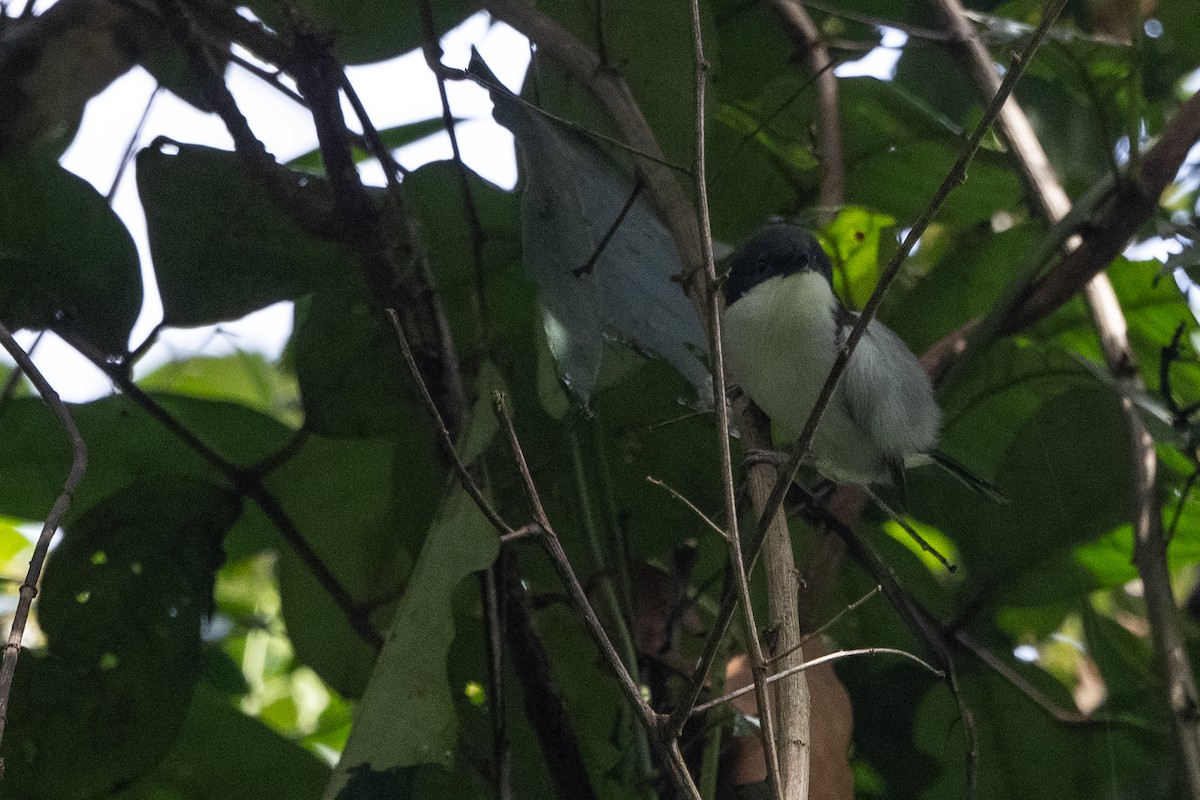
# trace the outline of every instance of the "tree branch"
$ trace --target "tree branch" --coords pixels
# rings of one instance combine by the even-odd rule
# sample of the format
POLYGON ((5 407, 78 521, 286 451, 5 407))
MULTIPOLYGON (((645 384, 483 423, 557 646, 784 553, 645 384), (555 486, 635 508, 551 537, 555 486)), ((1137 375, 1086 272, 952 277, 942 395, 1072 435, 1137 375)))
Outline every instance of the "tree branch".
POLYGON ((691 800, 699 800, 699 794, 674 740, 674 733, 661 724, 659 717, 648 705, 600 622, 586 595, 547 516, 515 430, 504 394, 497 391, 493 396, 494 411, 508 442, 531 505, 535 533, 548 554, 561 582, 567 590, 573 608, 579 613, 611 672, 616 676, 625 696, 633 706, 651 741, 655 745, 675 787, 691 800))
POLYGON ((785 20, 802 48, 815 84, 818 105, 816 142, 821 169, 821 177, 818 200, 821 224, 831 221, 837 209, 844 203, 845 183, 845 168, 841 132, 841 119, 837 78, 833 72, 834 63, 817 27, 800 0, 773 0, 773 4, 785 20))
MULTIPOLYGON (((0 344, 16 361, 18 370, 26 374, 37 390, 42 399, 55 415, 66 433, 71 446, 72 462, 63 488, 46 517, 32 555, 25 579, 20 588, 18 601, 0 665, 0 741, 2 741, 6 724, 8 703, 25 627, 38 586, 43 565, 52 539, 68 510, 75 492, 87 469, 87 450, 86 445, 68 410, 56 392, 4 325, 0 323, 0 344)), ((0 778, 3 774, 3 762, 0 760, 0 778)))
POLYGON ((1200 140, 1200 93, 1196 93, 1181 106, 1158 140, 1118 182, 1115 194, 1100 215, 1091 220, 1081 232, 1079 246, 1062 258, 1057 265, 1024 292, 1015 309, 1002 324, 1001 333, 1011 334, 1024 329, 1044 318, 1072 297, 1094 276, 1106 268, 1124 249, 1140 227, 1157 212, 1161 195, 1174 179, 1192 147, 1200 140))
MULTIPOLYGON (((723 303, 713 259, 707 190, 706 139, 706 95, 708 66, 704 53, 699 0, 691 0, 691 14, 694 55, 695 127, 695 176, 698 198, 698 218, 704 273, 706 277, 706 314, 716 402, 718 447, 725 510, 728 521, 726 541, 737 599, 742 610, 746 641, 761 726, 762 747, 767 774, 775 800, 807 800, 809 776, 809 728, 810 702, 806 677, 801 675, 781 686, 773 704, 766 686, 767 662, 757 628, 740 534, 731 454, 729 409, 723 351, 722 323, 723 303)), ((771 547, 768 556, 768 612, 770 623, 782 632, 787 649, 799 643, 795 566, 784 516, 778 513, 772 521, 771 547)), ((760 420, 753 420, 743 436, 769 434, 769 427, 760 420)), ((682 717, 682 710, 677 710, 676 717, 682 717)), ((719 640, 721 632, 712 632, 719 640)))

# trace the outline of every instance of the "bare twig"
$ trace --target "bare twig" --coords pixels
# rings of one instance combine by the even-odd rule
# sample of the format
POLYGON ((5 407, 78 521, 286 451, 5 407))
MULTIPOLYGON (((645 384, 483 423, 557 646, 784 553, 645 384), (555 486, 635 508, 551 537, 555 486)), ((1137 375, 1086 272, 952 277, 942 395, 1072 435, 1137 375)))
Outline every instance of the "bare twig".
POLYGON ((699 800, 699 794, 671 734, 660 724, 659 717, 646 703, 636 683, 625 666, 587 598, 586 592, 575 574, 546 513, 515 430, 504 394, 498 391, 493 394, 493 405, 496 416, 507 439, 532 508, 532 512, 539 540, 545 548, 560 579, 567 591, 574 609, 581 615, 590 634, 627 698, 634 707, 649 737, 669 771, 673 784, 690 799, 699 800))
MULTIPOLYGON (((730 440, 730 426, 721 327, 723 305, 713 259, 707 188, 706 141, 706 113, 707 63, 704 51, 699 0, 692 0, 691 11, 694 69, 695 113, 695 175, 702 264, 706 278, 706 313, 716 401, 719 457, 724 504, 728 525, 726 538, 737 600, 741 606, 752 675, 757 694, 764 760, 774 798, 807 800, 809 767, 808 728, 810 705, 806 680, 802 676, 781 686, 773 704, 765 686, 768 665, 760 642, 749 585, 749 576, 740 539, 730 440), (777 716, 785 727, 776 730, 777 716)), ((783 643, 789 647, 799 639, 795 573, 785 519, 778 516, 786 552, 775 551, 770 555, 778 557, 780 572, 768 573, 769 613, 771 624, 780 628, 786 638, 794 630, 795 636, 783 643)), ((682 720, 682 706, 675 713, 676 720, 682 720)))
POLYGON ((262 483, 257 467, 243 468, 227 460, 202 440, 133 381, 125 364, 112 362, 89 343, 76 337, 67 336, 69 343, 106 374, 122 392, 225 477, 237 492, 255 502, 276 528, 287 545, 300 559, 342 612, 351 628, 364 642, 377 649, 382 645, 382 638, 372 626, 367 615, 308 542, 277 499, 262 483))
POLYGON ((406 335, 400 323, 399 316, 394 309, 388 308, 385 312, 390 320, 404 360, 415 382, 426 409, 435 425, 439 443, 446 458, 449 459, 461 484, 484 515, 502 537, 516 538, 516 532, 491 505, 458 454, 450 432, 432 396, 416 362, 406 335))
POLYGON ((953 631, 954 640, 1025 695, 1058 722, 1069 725, 1095 725, 1103 722, 1094 717, 1061 708, 1009 665, 989 650, 981 645, 963 630, 957 629, 953 631))
POLYGON ((612 239, 620 227, 642 191, 643 185, 639 176, 621 209, 584 264, 574 269, 571 273, 577 278, 585 274, 590 274, 612 239))
MULTIPOLYGON (((69 508, 75 492, 87 469, 87 447, 81 435, 65 405, 25 351, 20 347, 6 327, 0 324, 0 344, 17 363, 18 367, 31 381, 66 433, 71 446, 72 456, 71 465, 62 490, 46 517, 32 555, 26 577, 19 590, 19 598, 0 664, 0 740, 2 740, 6 724, 8 703, 25 627, 38 586, 43 565, 52 539, 69 508)), ((0 776, 4 766, 0 761, 0 776)))
POLYGON ((724 539, 728 540, 728 535, 726 531, 719 526, 709 517, 697 507, 688 499, 672 487, 659 479, 652 476, 647 476, 646 480, 650 483, 663 489, 692 512, 696 516, 708 527, 724 539))
POLYGON ((287 168, 279 164, 253 132, 225 83, 221 72, 212 62, 204 43, 194 30, 189 12, 180 0, 157 0, 162 20, 187 56, 191 71, 200 84, 205 96, 228 130, 242 162, 263 189, 307 232, 325 239, 337 238, 337 225, 332 213, 332 198, 324 193, 324 182, 302 181, 287 168))
MULTIPOLYGON (((0 391, 0 410, 10 400, 11 400, 19 386, 24 373, 19 363, 12 370, 0 391)), ((38 331, 38 333, 27 351, 27 355, 31 358, 45 336, 46 330, 38 331)))
POLYGON ((501 589, 504 585, 504 559, 502 555, 492 567, 480 573, 481 593, 484 611, 484 631, 487 645, 488 667, 488 708, 492 726, 492 754, 494 769, 495 800, 512 800, 512 763, 507 728, 507 705, 505 697, 504 654, 503 644, 508 627, 507 594, 501 589))
MULTIPOLYGON (((594 800, 597 795, 584 761, 580 744, 568 719, 565 705, 555 683, 551 666, 541 638, 536 631, 523 598, 524 591, 514 569, 505 567, 507 579, 503 588, 508 612, 507 639, 514 669, 522 677, 523 699, 526 711, 545 758, 550 776, 559 798, 579 798, 583 800, 594 800)), ((500 563, 511 561, 516 556, 511 552, 501 556, 500 563)))
MULTIPOLYGON (((904 657, 915 662, 939 678, 945 677, 945 672, 934 667, 917 656, 902 650, 886 647, 864 648, 839 651, 812 659, 772 675, 766 680, 769 684, 818 666, 852 657, 870 655, 896 655, 904 657)), ((727 693, 719 697, 696 706, 691 713, 695 715, 754 691, 754 685, 749 685, 727 693)))
POLYGON ((162 85, 157 83, 148 98, 142 113, 131 135, 126 149, 123 155, 116 174, 105 197, 105 202, 111 206, 121 182, 134 156, 141 135, 154 103, 162 89, 162 85))
MULTIPOLYGON (((801 640, 800 645, 802 646, 833 626, 846 615, 856 610, 882 591, 882 586, 877 585, 860 598, 839 611, 835 616, 825 622, 814 630, 805 634, 801 640)), ((786 653, 781 653, 776 658, 782 657, 786 653)))
POLYGON ((1200 798, 1200 694, 1186 650, 1167 561, 1167 545, 1156 489, 1157 454, 1155 442, 1137 408, 1134 396, 1144 385, 1128 340, 1125 319, 1114 290, 1104 274, 1100 274, 1086 285, 1086 297, 1099 333, 1105 360, 1122 391, 1122 409, 1129 428, 1134 503, 1135 507, 1133 560, 1143 584, 1147 619, 1159 669, 1164 677, 1167 699, 1183 764, 1183 770, 1192 798, 1200 798))
POLYGON ((443 55, 437 33, 431 0, 420 0, 419 5, 423 38, 423 46, 426 62, 436 79, 442 111, 443 125, 450 140, 453 163, 456 167, 467 225, 471 235, 472 258, 476 282, 476 297, 478 321, 478 343, 485 343, 488 338, 489 318, 486 294, 486 273, 484 261, 484 248, 487 238, 474 199, 470 183, 470 173, 463 160, 446 86, 447 76, 451 73, 441 61, 443 55))

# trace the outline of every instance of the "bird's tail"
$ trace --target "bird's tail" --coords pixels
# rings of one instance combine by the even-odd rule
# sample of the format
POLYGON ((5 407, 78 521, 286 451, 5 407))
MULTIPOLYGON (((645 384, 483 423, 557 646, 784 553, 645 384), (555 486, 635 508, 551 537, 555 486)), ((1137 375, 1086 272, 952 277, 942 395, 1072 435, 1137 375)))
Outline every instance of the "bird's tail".
POLYGON ((1004 504, 1010 502, 993 484, 976 475, 967 468, 940 450, 934 450, 928 454, 932 459, 970 489, 994 502, 1004 504))

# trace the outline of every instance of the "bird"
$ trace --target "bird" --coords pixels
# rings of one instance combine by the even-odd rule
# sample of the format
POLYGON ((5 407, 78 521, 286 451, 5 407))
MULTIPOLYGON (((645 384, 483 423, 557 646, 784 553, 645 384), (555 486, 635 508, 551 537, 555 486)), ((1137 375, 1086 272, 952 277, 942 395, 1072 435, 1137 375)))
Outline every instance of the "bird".
MULTIPOLYGON (((804 228, 791 224, 771 224, 761 230, 734 254, 724 287, 725 299, 722 338, 727 376, 789 436, 799 437, 839 351, 860 315, 847 310, 833 290, 831 260, 814 237, 804 228)), ((812 439, 808 458, 819 474, 839 484, 897 485, 902 492, 904 469, 937 462, 973 489, 999 500, 997 490, 937 449, 942 417, 931 381, 918 360, 900 337, 878 320, 871 319, 850 358, 812 439)))

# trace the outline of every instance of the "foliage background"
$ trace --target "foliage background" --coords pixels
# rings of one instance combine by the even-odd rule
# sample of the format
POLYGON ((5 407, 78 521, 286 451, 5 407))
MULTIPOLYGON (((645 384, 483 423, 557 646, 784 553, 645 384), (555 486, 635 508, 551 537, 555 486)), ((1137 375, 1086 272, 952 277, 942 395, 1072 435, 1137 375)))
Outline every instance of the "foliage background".
MULTIPOLYGON (((509 651, 497 684, 489 675, 483 571, 499 551, 493 529, 457 485, 351 240, 331 241, 295 219, 236 155, 163 138, 137 153, 135 165, 167 327, 226 322, 280 300, 295 301, 295 333, 278 363, 247 354, 178 360, 132 382, 129 334, 144 294, 132 239, 95 190, 56 164, 73 131, 71 116, 34 125, 36 101, 54 94, 13 66, 0 155, 0 316, 10 328, 54 329, 108 372, 120 391, 72 409, 92 459, 44 576, 35 612, 43 637, 19 661, 3 748, 6 798, 467 797, 494 793, 496 714, 507 722, 514 797, 563 793, 563 766, 537 737, 548 723, 528 701, 541 678, 556 690, 595 797, 655 797, 643 735, 542 552, 522 542, 505 547, 523 590, 510 596, 548 657, 546 676, 535 676, 509 651), (332 772, 344 747, 372 769, 332 772), (319 562, 350 600, 341 607, 312 564, 319 562)), ((645 476, 660 478, 716 520, 722 515, 714 417, 693 412, 707 357, 699 320, 670 276, 682 266, 645 205, 610 258, 574 276, 633 187, 630 154, 589 89, 539 53, 523 97, 573 128, 500 97, 496 113, 523 144, 522 195, 466 175, 447 161, 404 175, 397 195, 371 197, 414 237, 442 305, 466 402, 453 410, 459 449, 507 520, 528 519, 528 499, 490 408, 491 391, 504 389, 547 513, 607 625, 660 703, 669 706, 716 610, 725 575, 725 543, 645 476)), ((1076 298, 953 371, 942 384, 943 448, 993 482, 1012 502, 994 506, 937 474, 911 474, 906 512, 960 567, 951 575, 921 557, 895 525, 868 510, 859 528, 918 602, 1004 664, 1004 673, 964 649, 955 658, 978 732, 978 797, 1182 797, 1174 740, 1131 560, 1133 504, 1127 423, 1083 303, 1076 298)), ((810 10, 839 59, 875 46, 882 22, 910 32, 893 79, 839 78, 846 203, 821 231, 849 303, 862 305, 889 254, 954 162, 982 108, 923 3, 843 1, 810 10)), ((1128 170, 1175 116, 1200 63, 1200 18, 1189 0, 1167 0, 1108 19, 1104 4, 1072 3, 1016 91, 1067 190, 1086 207, 1090 189, 1128 170)), ((715 0, 700 5, 710 70, 709 183, 714 239, 734 247, 771 217, 815 223, 820 157, 814 84, 789 32, 768 4, 715 0)), ((1009 151, 991 138, 890 291, 881 316, 917 353, 995 307, 1052 230, 1032 209, 1009 151)), ((1200 507, 1190 493, 1197 466, 1189 405, 1200 398, 1195 316, 1160 264, 1119 257, 1110 268, 1147 389, 1141 405, 1159 444, 1158 488, 1178 597, 1189 596, 1200 551, 1200 507), (1166 373, 1159 366, 1179 325, 1182 353, 1166 373)), ((908 662, 879 657, 840 661, 836 672, 853 705, 852 775, 862 797, 962 797, 965 731, 947 685, 908 662)), ((584 41, 630 87, 670 165, 691 165, 695 146, 691 20, 682 3, 543 1, 537 9, 584 41)), ((46 516, 71 455, 48 410, 15 381, 0 405, 0 545, 14 592, 29 552, 15 526, 46 516)), ((428 43, 416 4, 297 2, 345 64, 382 60, 428 43)), ((826 631, 834 646, 922 648, 895 609, 877 597, 826 631)), ((147 23, 133 50, 169 90, 202 105, 210 102, 169 34, 147 23)), ((1185 168, 1138 237, 1179 236, 1188 247, 1172 264, 1190 267, 1197 180, 1185 168)), ((971 4, 1000 64, 1038 18, 1038 3, 971 4)), ((869 592, 875 580, 845 558, 821 574, 810 629, 869 592)), ((726 748, 720 796, 733 796, 730 742, 747 734, 744 716, 710 713, 683 741, 694 761, 726 748)), ((296 160, 298 195, 319 200, 328 187, 316 156, 296 160)), ((194 5, 194 26, 227 35, 223 5, 194 5)), ((439 32, 473 10, 460 2, 429 3, 439 32)), ((823 542, 799 519, 793 535, 802 564, 823 542)), ((254 14, 285 32, 291 24, 275 3, 251 2, 254 14)), ((391 147, 427 134, 435 123, 384 131, 391 147)), ((5 18, 0 54, 37 20, 5 18)), ((1193 660, 1198 634, 1188 613, 1181 616, 1193 660)))

